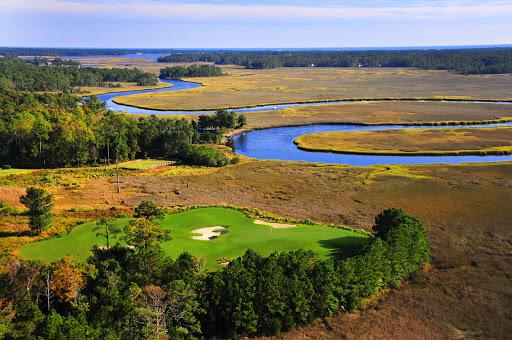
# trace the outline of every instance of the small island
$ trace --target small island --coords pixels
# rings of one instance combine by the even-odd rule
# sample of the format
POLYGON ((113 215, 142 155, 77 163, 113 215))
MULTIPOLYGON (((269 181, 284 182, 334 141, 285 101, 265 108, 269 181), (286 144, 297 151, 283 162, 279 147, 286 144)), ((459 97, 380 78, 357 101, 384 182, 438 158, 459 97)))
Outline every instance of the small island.
POLYGON ((293 141, 299 149, 307 151, 329 151, 335 153, 372 155, 409 156, 447 156, 470 155, 503 155, 512 153, 512 129, 507 127, 497 127, 493 128, 454 128, 432 129, 402 129, 371 131, 337 132, 307 134, 299 137, 293 141))

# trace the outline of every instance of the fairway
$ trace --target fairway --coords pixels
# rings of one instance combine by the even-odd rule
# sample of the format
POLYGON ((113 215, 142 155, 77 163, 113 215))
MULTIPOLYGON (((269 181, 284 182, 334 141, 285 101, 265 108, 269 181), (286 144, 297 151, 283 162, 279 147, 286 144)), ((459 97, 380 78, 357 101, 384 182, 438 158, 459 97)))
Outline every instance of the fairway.
MULTIPOLYGON (((345 230, 318 226, 301 226, 286 228, 276 228, 266 225, 255 224, 254 220, 237 211, 223 208, 202 208, 168 216, 161 222, 161 227, 165 230, 170 230, 173 240, 161 244, 162 248, 167 255, 175 260, 183 251, 189 251, 192 255, 206 258, 206 270, 216 270, 222 267, 216 260, 223 258, 229 258, 233 259, 242 255, 247 249, 251 248, 262 255, 268 255, 275 251, 280 252, 301 249, 309 249, 318 253, 325 258, 341 251, 343 247, 348 247, 362 245, 368 242, 367 236, 345 230), (222 226, 225 233, 212 240, 196 240, 192 237, 201 235, 190 231, 202 228, 222 226)), ((106 241, 102 238, 97 238, 92 230, 96 223, 87 223, 75 228, 68 234, 61 237, 29 244, 19 250, 19 254, 24 257, 46 261, 53 261, 68 255, 76 257, 81 261, 85 260, 89 254, 90 248, 95 244, 104 245, 106 241)), ((119 226, 124 226, 129 222, 129 218, 122 218, 117 220, 119 226)))
POLYGON ((157 159, 150 159, 148 160, 141 160, 124 165, 120 166, 120 168, 125 169, 140 170, 144 170, 149 168, 149 167, 173 164, 176 162, 172 161, 157 159))

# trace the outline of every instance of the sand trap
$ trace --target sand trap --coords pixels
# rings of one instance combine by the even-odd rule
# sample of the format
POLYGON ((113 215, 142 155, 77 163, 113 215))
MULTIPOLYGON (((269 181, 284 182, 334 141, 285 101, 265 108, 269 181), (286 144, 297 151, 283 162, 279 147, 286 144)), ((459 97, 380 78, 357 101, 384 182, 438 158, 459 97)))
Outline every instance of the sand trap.
POLYGON ((221 226, 216 226, 212 227, 208 227, 194 230, 192 230, 191 233, 195 233, 202 234, 201 236, 193 236, 192 238, 196 240, 210 240, 214 239, 223 234, 227 232, 223 231, 214 231, 217 230, 222 229, 226 229, 225 227, 221 226))
POLYGON ((275 228, 284 228, 297 227, 297 225, 288 224, 280 223, 276 223, 259 220, 255 220, 254 223, 257 224, 265 225, 269 225, 275 228))

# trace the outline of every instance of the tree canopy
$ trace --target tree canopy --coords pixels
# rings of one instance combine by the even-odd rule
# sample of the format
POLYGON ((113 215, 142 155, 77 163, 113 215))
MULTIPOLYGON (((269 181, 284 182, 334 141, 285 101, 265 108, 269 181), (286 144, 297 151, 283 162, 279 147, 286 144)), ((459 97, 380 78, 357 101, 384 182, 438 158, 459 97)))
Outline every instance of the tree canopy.
POLYGON ((193 77, 213 77, 220 76, 224 75, 221 68, 217 66, 213 65, 207 65, 205 64, 199 65, 194 64, 189 66, 177 66, 167 67, 160 69, 160 78, 170 78, 193 77))
POLYGON ((430 70, 448 70, 465 74, 485 74, 512 73, 512 48, 473 48, 471 49, 450 49, 436 50, 432 49, 420 50, 374 50, 352 51, 216 51, 200 53, 190 53, 172 54, 168 56, 158 58, 158 62, 212 62, 218 65, 227 65, 231 64, 242 65, 249 69, 263 69, 281 67, 415 67, 430 70))
POLYGON ((81 67, 80 62, 64 60, 59 58, 51 60, 44 58, 35 58, 32 60, 24 60, 12 57, 4 57, 0 59, 0 88, 5 88, 24 91, 69 91, 88 86, 117 86, 113 83, 126 82, 135 82, 139 85, 143 86, 156 85, 157 81, 156 75, 151 73, 145 72, 136 68, 95 68, 81 67))

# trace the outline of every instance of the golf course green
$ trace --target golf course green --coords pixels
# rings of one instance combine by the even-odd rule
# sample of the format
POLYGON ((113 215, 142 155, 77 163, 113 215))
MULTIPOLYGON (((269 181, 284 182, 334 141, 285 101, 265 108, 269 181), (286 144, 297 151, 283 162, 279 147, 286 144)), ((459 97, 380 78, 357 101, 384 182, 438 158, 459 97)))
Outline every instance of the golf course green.
MULTIPOLYGON (((222 267, 217 260, 223 258, 229 258, 233 259, 242 255, 249 247, 265 256, 275 251, 280 252, 301 249, 307 249, 318 253, 325 258, 355 246, 365 245, 368 241, 368 236, 346 230, 319 226, 308 226, 302 225, 286 228, 279 228, 268 225, 254 223, 255 220, 248 217, 242 213, 231 209, 212 207, 191 210, 177 214, 166 216, 159 225, 165 230, 171 230, 172 240, 161 244, 163 251, 173 259, 177 258, 181 253, 187 251, 193 255, 206 258, 206 270, 216 270, 222 267), (193 230, 217 226, 226 228, 216 230, 224 232, 213 239, 201 240, 193 239, 194 236, 201 236, 201 233, 192 233, 193 230)), ((89 255, 91 247, 96 244, 102 246, 106 243, 104 238, 96 237, 92 230, 96 224, 92 222, 75 227, 67 234, 56 238, 28 244, 19 250, 19 255, 26 258, 47 261, 54 261, 66 256, 71 256, 83 262, 89 255)), ((115 221, 121 228, 128 224, 130 218, 120 218, 115 221)), ((118 237, 112 244, 117 242, 124 244, 118 237)))

